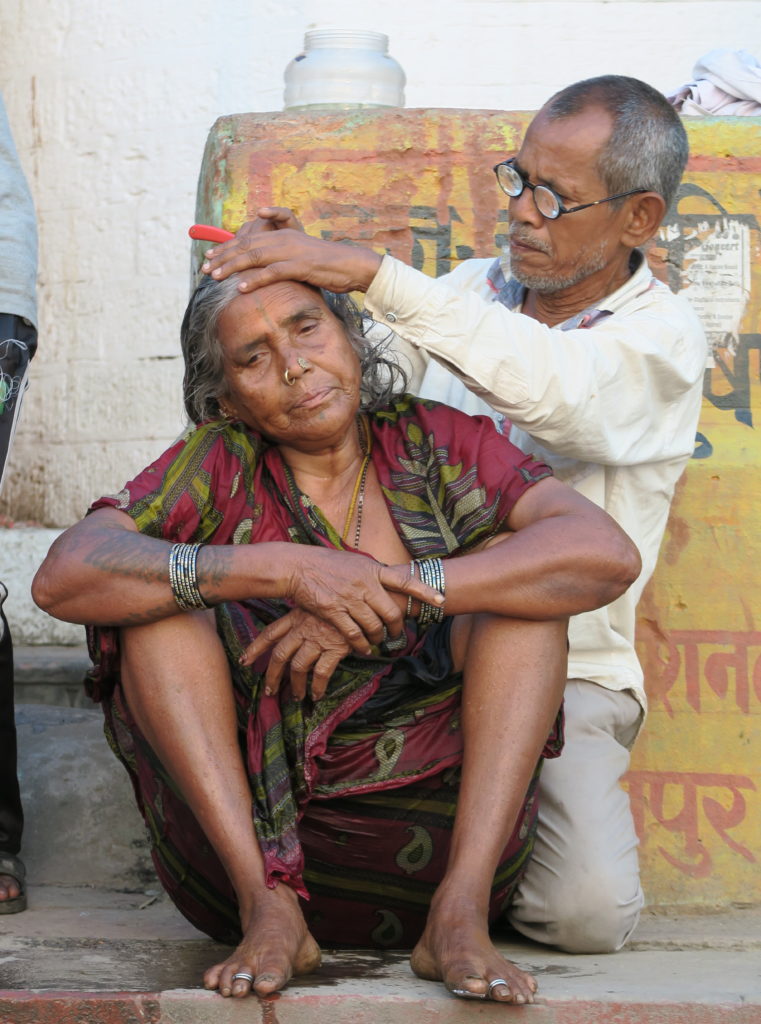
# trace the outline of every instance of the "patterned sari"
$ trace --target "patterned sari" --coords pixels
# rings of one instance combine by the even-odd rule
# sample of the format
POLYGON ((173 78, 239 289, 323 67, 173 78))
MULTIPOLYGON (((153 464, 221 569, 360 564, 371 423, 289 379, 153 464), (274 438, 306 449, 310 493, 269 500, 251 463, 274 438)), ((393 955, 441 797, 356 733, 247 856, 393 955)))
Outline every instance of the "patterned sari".
MULTIPOLYGON (((267 655, 248 668, 239 666, 238 657, 260 630, 288 610, 286 601, 253 599, 216 607, 217 628, 229 660, 237 708, 240 743, 251 786, 254 822, 270 885, 283 880, 308 900, 306 918, 318 940, 359 945, 411 946, 422 930, 427 906, 444 871, 456 805, 462 747, 459 720, 461 677, 453 670, 448 644, 449 622, 422 631, 414 619, 406 621, 406 646, 392 652, 378 647, 367 657, 350 655, 341 662, 320 702, 294 700, 286 683, 275 697, 263 694, 267 655)), ((372 436, 372 461, 393 522, 411 557, 455 557, 499 531, 520 495, 551 470, 515 449, 486 418, 471 418, 438 404, 404 396, 392 406, 367 416, 372 436)), ((240 423, 212 422, 190 432, 114 497, 101 498, 93 507, 112 506, 129 513, 142 533, 172 541, 241 544, 281 541, 343 549, 341 538, 306 494, 301 493, 278 451, 240 423)), ((185 803, 135 726, 119 683, 119 631, 99 627, 88 632, 94 665, 89 682, 90 695, 103 702, 110 744, 129 772, 151 837, 153 856, 160 879, 180 910, 200 929, 227 942, 239 938, 236 899, 224 871, 185 803)), ((523 810, 494 879, 492 910, 495 917, 509 900, 532 848, 536 812, 534 796, 538 768, 523 810)), ((559 722, 545 746, 544 756, 557 756, 562 741, 559 722)))

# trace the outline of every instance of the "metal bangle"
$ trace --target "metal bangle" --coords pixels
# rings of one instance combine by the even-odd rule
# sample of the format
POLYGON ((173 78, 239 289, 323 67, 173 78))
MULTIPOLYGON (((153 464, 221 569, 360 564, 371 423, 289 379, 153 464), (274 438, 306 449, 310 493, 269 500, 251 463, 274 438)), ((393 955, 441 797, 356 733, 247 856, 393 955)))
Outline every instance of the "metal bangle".
POLYGON ((178 543, 171 546, 169 558, 169 581, 175 601, 180 609, 184 611, 205 609, 211 607, 204 599, 199 590, 197 575, 197 564, 198 552, 203 544, 192 544, 178 543))
MULTIPOLYGON (((436 558, 416 560, 419 575, 422 582, 445 595, 445 577, 442 559, 436 558)), ((426 626, 430 624, 443 622, 444 616, 444 607, 432 605, 426 602, 421 602, 421 607, 418 619, 419 624, 426 626)))
MULTIPOLYGON (((412 594, 408 595, 405 617, 407 619, 411 618, 413 599, 412 594)), ((410 561, 410 580, 415 579, 415 562, 414 559, 410 561)))

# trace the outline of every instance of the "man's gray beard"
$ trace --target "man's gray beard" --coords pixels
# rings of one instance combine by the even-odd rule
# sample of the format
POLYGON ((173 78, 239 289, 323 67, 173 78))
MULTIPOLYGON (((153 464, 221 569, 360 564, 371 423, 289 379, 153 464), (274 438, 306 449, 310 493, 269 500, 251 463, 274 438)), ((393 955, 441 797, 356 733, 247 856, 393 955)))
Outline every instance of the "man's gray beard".
POLYGON ((510 273, 523 287, 535 292, 545 294, 551 294, 562 291, 574 286, 588 277, 604 268, 607 263, 604 243, 599 243, 595 249, 585 249, 580 252, 580 260, 566 276, 539 275, 521 272, 511 261, 510 273))

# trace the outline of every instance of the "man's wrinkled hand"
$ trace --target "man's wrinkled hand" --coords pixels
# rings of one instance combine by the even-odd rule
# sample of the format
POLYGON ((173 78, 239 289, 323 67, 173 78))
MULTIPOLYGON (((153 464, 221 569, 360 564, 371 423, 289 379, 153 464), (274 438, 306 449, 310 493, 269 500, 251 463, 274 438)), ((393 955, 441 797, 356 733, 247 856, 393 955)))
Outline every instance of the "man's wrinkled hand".
POLYGON ((235 272, 240 275, 239 288, 243 293, 281 281, 297 281, 338 293, 367 290, 380 266, 381 257, 369 249, 315 238, 304 233, 290 211, 283 208, 273 208, 273 218, 260 217, 243 225, 234 238, 208 250, 201 270, 216 280, 223 280, 235 272))

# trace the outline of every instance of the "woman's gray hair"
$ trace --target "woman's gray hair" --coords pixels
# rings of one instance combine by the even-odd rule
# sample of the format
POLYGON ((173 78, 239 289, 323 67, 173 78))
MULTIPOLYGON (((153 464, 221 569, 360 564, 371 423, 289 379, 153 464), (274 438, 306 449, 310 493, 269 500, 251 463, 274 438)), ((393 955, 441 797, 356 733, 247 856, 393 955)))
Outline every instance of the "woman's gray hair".
MULTIPOLYGON (((191 421, 196 424, 222 416, 220 405, 228 395, 221 347, 218 340, 218 324, 221 313, 242 293, 238 290, 239 274, 232 274, 221 283, 205 275, 191 296, 181 327, 181 343, 185 366, 183 389, 185 410, 191 421)), ((348 296, 319 290, 329 309, 343 325, 348 341, 359 359, 362 377, 361 394, 361 408, 370 411, 383 407, 407 389, 407 375, 387 351, 391 336, 387 331, 379 340, 368 337, 369 330, 377 326, 368 316, 362 313, 348 296)))
POLYGON ((659 193, 664 198, 667 210, 674 200, 688 157, 687 135, 679 115, 663 94, 640 80, 624 76, 606 75, 575 83, 555 94, 539 112, 551 120, 572 117, 596 105, 608 112, 614 122, 611 135, 599 158, 597 170, 609 193, 614 194, 640 188, 659 193))

